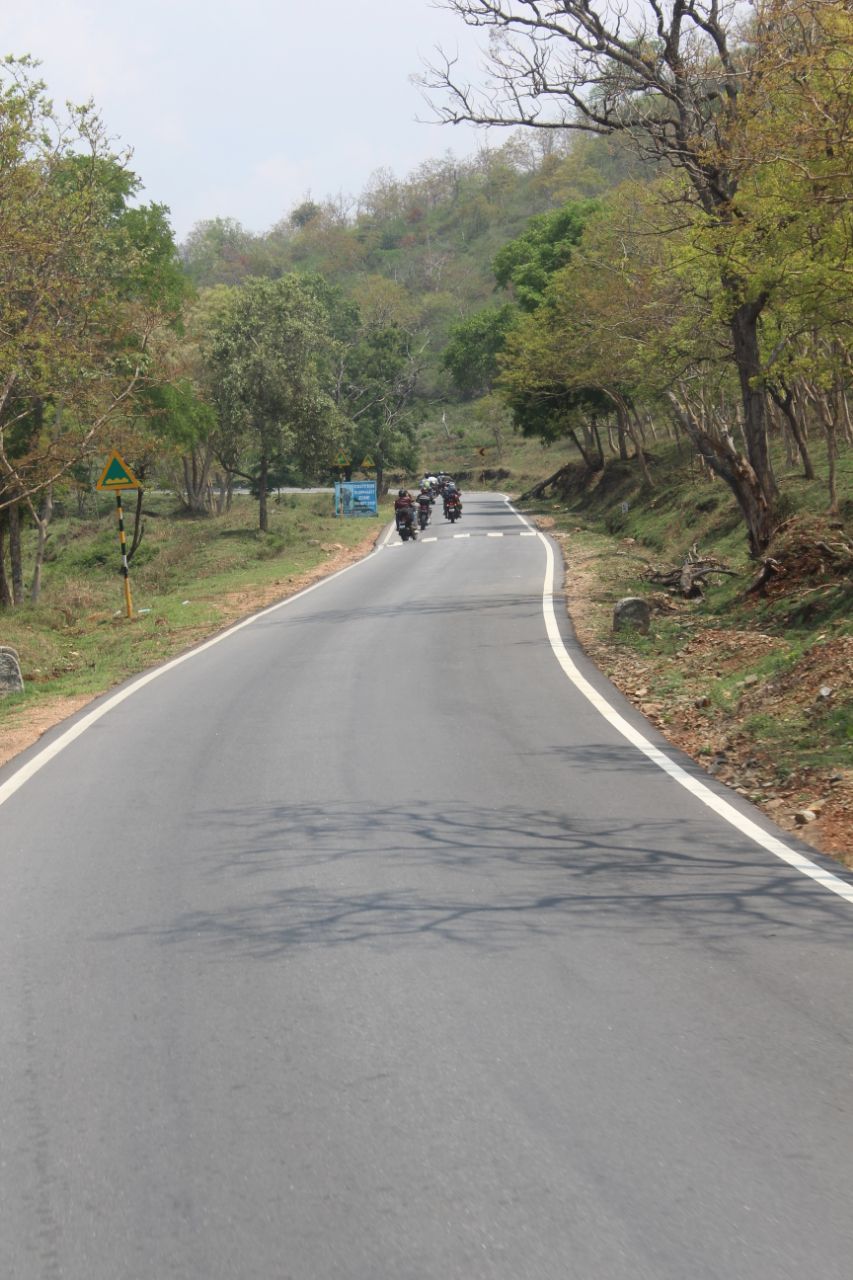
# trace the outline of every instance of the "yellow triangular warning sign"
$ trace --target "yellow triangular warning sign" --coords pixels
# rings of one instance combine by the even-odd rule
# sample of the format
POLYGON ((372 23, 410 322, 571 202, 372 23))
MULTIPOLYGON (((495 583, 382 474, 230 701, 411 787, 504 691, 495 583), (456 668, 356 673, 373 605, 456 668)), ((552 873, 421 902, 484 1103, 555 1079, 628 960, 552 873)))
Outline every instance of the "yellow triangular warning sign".
POLYGON ((115 449, 111 455, 96 486, 96 490, 104 490, 113 491, 125 489, 139 489, 141 485, 131 470, 115 449))
POLYGON ((373 459, 369 455, 363 459, 361 463, 361 469, 364 470, 375 469, 376 465, 373 459))
POLYGON ((345 468, 349 466, 351 461, 343 452, 340 452, 335 459, 334 464, 337 467, 345 468))

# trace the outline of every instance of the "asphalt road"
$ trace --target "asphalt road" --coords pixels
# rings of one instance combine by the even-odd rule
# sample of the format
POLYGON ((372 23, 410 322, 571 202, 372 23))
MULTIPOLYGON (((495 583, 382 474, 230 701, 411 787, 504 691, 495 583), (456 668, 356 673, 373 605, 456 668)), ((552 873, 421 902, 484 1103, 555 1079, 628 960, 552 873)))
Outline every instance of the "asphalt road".
MULTIPOLYGON (((498 497, 468 497, 462 527, 436 520, 423 542, 394 545, 163 672, 105 713, 10 795, 37 752, 0 771, 0 1275, 6 1280, 732 1280, 849 1280, 853 1272, 852 903, 760 847, 634 748, 566 678, 546 633, 541 602, 547 551, 498 497)), ((585 678, 654 743, 662 743, 565 638, 585 678)), ((772 836, 773 827, 733 796, 734 808, 772 836)))

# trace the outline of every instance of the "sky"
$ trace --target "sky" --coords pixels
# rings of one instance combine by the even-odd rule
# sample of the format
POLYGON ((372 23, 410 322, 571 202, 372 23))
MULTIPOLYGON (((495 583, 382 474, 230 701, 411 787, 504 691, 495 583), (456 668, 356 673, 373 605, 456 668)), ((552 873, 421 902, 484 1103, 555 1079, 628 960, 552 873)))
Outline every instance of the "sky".
POLYGON ((40 73, 56 103, 94 99, 111 134, 133 149, 131 166, 144 182, 143 199, 168 204, 178 240, 183 240, 197 221, 218 216, 235 218, 253 232, 265 231, 310 193, 314 199, 359 194, 376 170, 386 168, 402 179, 423 161, 451 151, 463 158, 487 143, 486 135, 472 127, 416 122, 430 113, 412 79, 439 45, 474 61, 483 37, 428 0, 143 0, 7 0, 0 8, 0 55, 28 53, 41 61, 40 73))

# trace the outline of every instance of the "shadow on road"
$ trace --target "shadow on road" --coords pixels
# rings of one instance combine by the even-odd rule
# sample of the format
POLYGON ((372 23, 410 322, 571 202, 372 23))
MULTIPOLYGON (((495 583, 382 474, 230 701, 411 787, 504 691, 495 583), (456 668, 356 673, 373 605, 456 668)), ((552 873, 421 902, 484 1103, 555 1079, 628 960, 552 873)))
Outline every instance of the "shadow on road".
POLYGON ((296 947, 425 945, 434 942, 499 951, 533 936, 578 929, 643 934, 644 946, 666 946, 678 941, 730 956, 759 937, 778 935, 810 944, 849 941, 849 908, 821 888, 732 834, 713 835, 711 823, 676 821, 664 814, 657 823, 574 820, 565 814, 508 806, 493 810, 453 804, 435 812, 425 801, 383 806, 306 804, 222 809, 196 817, 206 852, 191 859, 216 907, 182 912, 169 922, 134 931, 173 945, 206 943, 261 959, 273 959, 296 947))

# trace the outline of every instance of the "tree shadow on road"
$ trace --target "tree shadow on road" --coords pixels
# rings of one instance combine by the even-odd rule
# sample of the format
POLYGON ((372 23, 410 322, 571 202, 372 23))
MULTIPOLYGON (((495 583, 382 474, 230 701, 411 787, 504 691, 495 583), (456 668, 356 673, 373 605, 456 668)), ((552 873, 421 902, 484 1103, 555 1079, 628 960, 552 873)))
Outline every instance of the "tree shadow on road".
POLYGON ((197 815, 208 849, 194 858, 203 881, 205 907, 180 913, 172 920, 139 931, 172 945, 204 943, 271 960, 295 949, 362 945, 383 949, 438 944, 498 951, 570 931, 615 932, 645 947, 685 945, 728 956, 774 935, 807 944, 850 944, 850 906, 714 821, 676 820, 664 815, 660 822, 597 821, 510 805, 493 810, 452 803, 433 812, 425 802, 386 805, 314 804, 234 807, 197 815))

